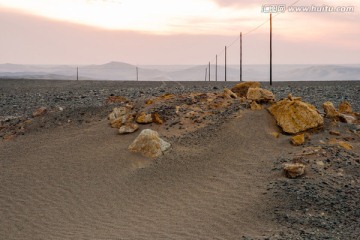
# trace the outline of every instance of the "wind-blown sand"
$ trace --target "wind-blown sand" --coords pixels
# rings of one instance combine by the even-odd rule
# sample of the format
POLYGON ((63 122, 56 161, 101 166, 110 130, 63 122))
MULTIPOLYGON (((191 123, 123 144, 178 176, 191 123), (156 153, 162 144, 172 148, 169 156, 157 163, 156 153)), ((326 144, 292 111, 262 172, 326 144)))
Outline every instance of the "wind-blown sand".
MULTIPOLYGON (((213 125, 176 139, 172 139, 172 148, 157 160, 150 160, 134 153, 130 153, 127 148, 139 133, 120 136, 108 126, 108 121, 103 117, 93 118, 85 124, 67 124, 31 131, 10 141, 0 141, 0 239, 240 239, 244 236, 254 239, 263 239, 270 236, 280 240, 278 233, 287 228, 276 221, 273 213, 275 205, 279 204, 269 191, 269 183, 285 177, 278 171, 272 171, 275 160, 282 156, 287 156, 298 148, 290 145, 288 137, 273 138, 270 133, 278 129, 271 115, 265 110, 258 111, 240 110, 222 124, 213 125)), ((355 152, 360 153, 356 147, 355 152)))

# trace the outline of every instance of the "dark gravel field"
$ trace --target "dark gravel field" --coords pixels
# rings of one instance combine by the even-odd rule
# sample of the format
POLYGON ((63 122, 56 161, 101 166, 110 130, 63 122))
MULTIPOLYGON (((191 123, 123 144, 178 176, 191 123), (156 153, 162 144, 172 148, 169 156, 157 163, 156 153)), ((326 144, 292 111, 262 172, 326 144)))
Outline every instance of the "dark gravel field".
MULTIPOLYGON (((358 124, 332 123, 326 118, 323 131, 316 132, 308 139, 305 145, 298 147, 289 146, 289 136, 283 134, 279 141, 286 147, 286 153, 274 156, 265 156, 274 167, 268 171, 272 178, 264 195, 271 200, 266 214, 277 227, 277 232, 269 236, 239 236, 240 239, 360 239, 360 128, 358 124), (292 179, 286 178, 282 171, 282 165, 289 162, 303 163, 307 166, 306 173, 303 177, 292 179), (353 150, 348 150, 329 143, 334 137, 352 144, 353 150), (337 136, 333 135, 330 130, 338 132, 337 136)), ((0 130, 8 126, 16 126, 30 118, 34 111, 42 107, 46 108, 53 116, 45 122, 34 122, 31 128, 50 129, 61 125, 73 123, 80 124, 104 120, 116 104, 107 102, 110 96, 122 96, 132 102, 143 102, 152 97, 161 96, 167 93, 178 95, 186 93, 199 92, 203 93, 222 92, 224 88, 232 88, 237 82, 146 82, 80 81, 18 80, 0 80, 0 130)), ((322 104, 327 101, 331 101, 336 107, 345 100, 350 103, 354 112, 360 112, 360 81, 334 81, 332 82, 274 82, 273 87, 266 83, 262 83, 262 87, 271 90, 275 95, 277 100, 287 97, 289 93, 301 97, 303 101, 313 104, 323 113, 322 104)), ((211 136, 216 136, 218 127, 234 117, 239 110, 244 110, 246 106, 233 104, 227 110, 209 117, 213 124, 180 137, 172 136, 171 141, 186 147, 198 145, 205 139, 211 144, 211 136)), ((23 129, 12 129, 18 133, 23 129)), ((257 143, 255 139, 251 144, 257 143)))

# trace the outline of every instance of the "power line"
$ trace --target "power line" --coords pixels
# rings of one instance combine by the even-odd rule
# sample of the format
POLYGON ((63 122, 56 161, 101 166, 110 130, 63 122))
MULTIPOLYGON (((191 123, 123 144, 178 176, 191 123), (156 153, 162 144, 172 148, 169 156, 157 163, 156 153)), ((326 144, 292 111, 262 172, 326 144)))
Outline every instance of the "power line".
MULTIPOLYGON (((225 45, 225 49, 224 49, 220 52, 215 55, 217 56, 210 61, 211 62, 212 62, 216 59, 217 61, 217 57, 219 54, 219 56, 224 53, 226 48, 230 48, 232 46, 237 42, 239 41, 241 37, 239 36, 229 44, 227 45, 225 45)), ((262 23, 254 28, 248 31, 241 35, 244 36, 248 35, 260 28, 264 25, 270 21, 270 19, 268 19, 262 23)), ((302 0, 297 0, 290 5, 288 6, 291 7, 293 6, 302 0)), ((279 12, 272 17, 273 18, 274 18, 283 13, 285 12, 279 12)))

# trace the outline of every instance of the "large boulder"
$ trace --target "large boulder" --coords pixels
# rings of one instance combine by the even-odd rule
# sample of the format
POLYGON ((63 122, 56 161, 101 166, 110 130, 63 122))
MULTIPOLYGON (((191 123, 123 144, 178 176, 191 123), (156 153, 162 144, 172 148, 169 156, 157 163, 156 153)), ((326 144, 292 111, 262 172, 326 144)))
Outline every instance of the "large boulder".
POLYGON ((248 89, 251 88, 258 88, 260 87, 260 83, 258 82, 242 82, 237 84, 230 90, 235 93, 236 93, 238 97, 246 97, 248 92, 248 89))
POLYGON ((322 116, 318 112, 316 108, 312 105, 295 98, 286 98, 272 105, 268 108, 269 112, 276 118, 277 124, 281 127, 284 132, 292 134, 296 134, 305 131, 309 129, 320 127, 324 124, 324 120, 322 116))
POLYGON ((151 158, 155 158, 160 156, 164 153, 163 152, 170 148, 171 144, 167 142, 160 138, 158 133, 157 132, 150 129, 144 129, 129 147, 128 149, 133 152, 138 152, 142 154, 144 156, 151 158))
POLYGON ((251 87, 250 89, 249 87, 246 97, 247 99, 258 102, 262 102, 266 103, 267 102, 274 101, 275 99, 274 94, 270 91, 265 89, 259 88, 255 88, 251 87))

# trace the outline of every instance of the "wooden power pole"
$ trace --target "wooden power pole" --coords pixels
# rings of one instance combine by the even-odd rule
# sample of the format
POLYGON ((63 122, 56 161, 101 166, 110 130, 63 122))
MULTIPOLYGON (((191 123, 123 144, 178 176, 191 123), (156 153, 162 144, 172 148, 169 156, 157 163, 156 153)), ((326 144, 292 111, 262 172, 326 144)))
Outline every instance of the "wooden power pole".
POLYGON ((217 63, 218 59, 217 58, 218 57, 216 54, 216 68, 215 71, 216 69, 215 74, 215 78, 217 82, 217 71, 218 65, 217 67, 218 64, 217 63))
POLYGON ((270 12, 270 85, 272 85, 272 15, 270 12))
POLYGON ((240 81, 242 81, 242 32, 240 32, 240 81))
POLYGON ((225 45, 225 81, 227 81, 227 48, 225 45))

